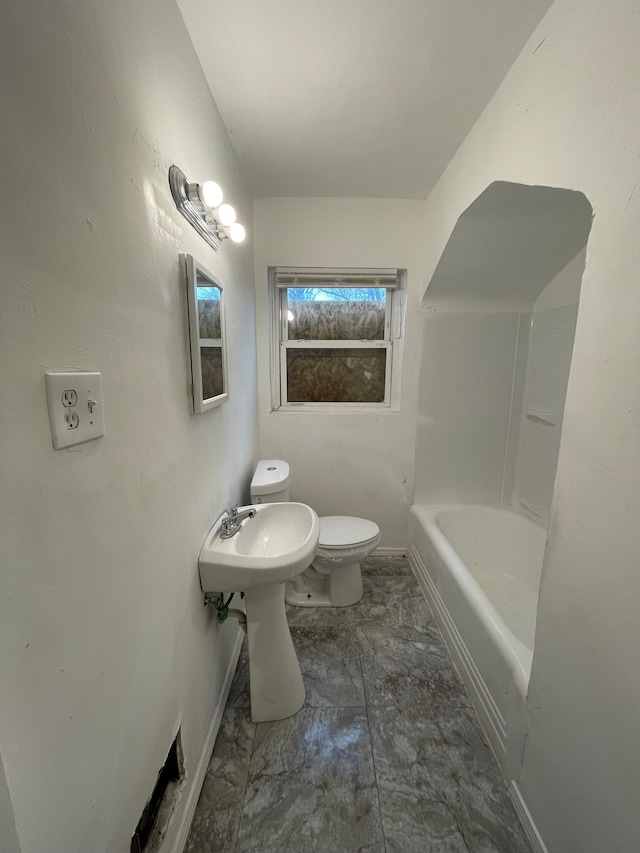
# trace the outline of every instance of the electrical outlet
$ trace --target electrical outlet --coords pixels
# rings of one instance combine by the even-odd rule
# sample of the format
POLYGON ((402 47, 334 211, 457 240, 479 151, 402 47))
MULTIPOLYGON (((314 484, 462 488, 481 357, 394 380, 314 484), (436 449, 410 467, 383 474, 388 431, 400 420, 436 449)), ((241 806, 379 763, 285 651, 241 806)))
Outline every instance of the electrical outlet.
POLYGON ((97 372, 55 373, 46 372, 45 376, 50 424, 54 449, 58 450, 95 439, 105 434, 101 374, 97 372))
POLYGON ((79 415, 75 412, 68 412, 64 414, 64 419, 66 426, 67 424, 67 429, 77 429, 79 425, 79 415))

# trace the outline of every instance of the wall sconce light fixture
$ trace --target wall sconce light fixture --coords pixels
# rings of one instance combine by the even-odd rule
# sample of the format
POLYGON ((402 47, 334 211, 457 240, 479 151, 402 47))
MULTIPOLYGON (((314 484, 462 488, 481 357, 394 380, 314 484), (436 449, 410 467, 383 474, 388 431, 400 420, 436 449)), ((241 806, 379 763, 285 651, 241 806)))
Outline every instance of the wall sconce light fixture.
POLYGON ((169 185, 175 203, 178 210, 204 239, 217 251, 224 239, 230 238, 234 242, 242 242, 246 235, 244 227, 236 221, 236 212, 230 204, 223 202, 223 192, 219 185, 213 181, 206 181, 201 184, 189 182, 179 167, 172 165, 169 170, 169 185))

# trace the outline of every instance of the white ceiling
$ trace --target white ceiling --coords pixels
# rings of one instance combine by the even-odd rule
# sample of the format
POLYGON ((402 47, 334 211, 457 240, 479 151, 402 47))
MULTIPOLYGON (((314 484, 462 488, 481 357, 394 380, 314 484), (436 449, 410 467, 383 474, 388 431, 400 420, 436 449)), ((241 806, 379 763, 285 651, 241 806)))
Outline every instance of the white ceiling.
POLYGON ((473 125, 548 7, 552 0, 234 0, 177 0, 210 86, 251 189, 257 197, 284 196, 425 197, 473 125))

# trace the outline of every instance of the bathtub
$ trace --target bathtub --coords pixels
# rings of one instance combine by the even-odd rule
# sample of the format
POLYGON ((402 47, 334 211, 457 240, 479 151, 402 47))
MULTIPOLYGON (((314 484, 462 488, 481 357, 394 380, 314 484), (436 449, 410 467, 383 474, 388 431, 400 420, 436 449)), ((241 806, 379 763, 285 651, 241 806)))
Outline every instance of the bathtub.
POLYGON ((414 505, 411 509, 409 558, 413 570, 433 610, 456 666, 464 682, 489 741, 507 779, 515 779, 521 761, 525 729, 525 703, 533 653, 539 584, 546 541, 546 528, 511 509, 476 505, 414 505))

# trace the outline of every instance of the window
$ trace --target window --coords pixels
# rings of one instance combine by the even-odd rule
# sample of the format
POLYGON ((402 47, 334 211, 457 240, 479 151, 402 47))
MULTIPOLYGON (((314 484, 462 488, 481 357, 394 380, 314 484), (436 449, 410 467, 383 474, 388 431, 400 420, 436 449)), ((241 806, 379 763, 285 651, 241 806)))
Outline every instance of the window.
POLYGON ((401 270, 351 270, 297 269, 280 267, 271 270, 272 301, 274 318, 273 408, 307 407, 312 408, 392 408, 397 405, 402 309, 401 270))

